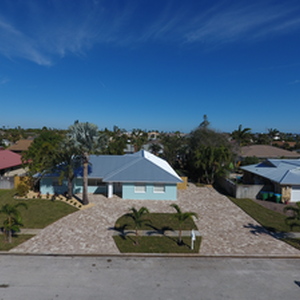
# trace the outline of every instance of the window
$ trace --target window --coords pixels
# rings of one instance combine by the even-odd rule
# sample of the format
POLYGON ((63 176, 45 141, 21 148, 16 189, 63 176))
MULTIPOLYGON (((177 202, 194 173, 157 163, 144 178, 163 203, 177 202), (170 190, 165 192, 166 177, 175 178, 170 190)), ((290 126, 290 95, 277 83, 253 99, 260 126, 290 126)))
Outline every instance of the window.
POLYGON ((135 193, 145 193, 146 191, 146 185, 144 184, 135 184, 135 193))
POLYGON ((154 193, 165 193, 165 185, 161 184, 155 184, 154 187, 154 193))
POLYGON ((105 186, 106 184, 104 182, 103 183, 101 179, 88 179, 88 186, 105 186))

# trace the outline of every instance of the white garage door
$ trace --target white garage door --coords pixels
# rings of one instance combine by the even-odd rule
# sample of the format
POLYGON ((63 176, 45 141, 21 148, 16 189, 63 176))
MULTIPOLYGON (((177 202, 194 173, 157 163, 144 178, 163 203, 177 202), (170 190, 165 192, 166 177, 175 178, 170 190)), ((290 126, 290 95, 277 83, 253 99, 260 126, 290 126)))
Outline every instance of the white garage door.
POLYGON ((291 202, 295 202, 300 201, 300 186, 292 186, 291 198, 291 202))

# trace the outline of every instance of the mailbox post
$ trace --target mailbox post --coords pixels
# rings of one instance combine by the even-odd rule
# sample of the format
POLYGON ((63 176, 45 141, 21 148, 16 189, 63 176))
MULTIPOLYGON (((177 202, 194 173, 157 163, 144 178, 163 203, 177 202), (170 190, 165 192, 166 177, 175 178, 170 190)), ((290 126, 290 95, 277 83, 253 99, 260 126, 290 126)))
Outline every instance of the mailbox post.
POLYGON ((191 234, 191 248, 193 251, 194 247, 194 243, 196 239, 196 235, 194 229, 192 229, 191 234))

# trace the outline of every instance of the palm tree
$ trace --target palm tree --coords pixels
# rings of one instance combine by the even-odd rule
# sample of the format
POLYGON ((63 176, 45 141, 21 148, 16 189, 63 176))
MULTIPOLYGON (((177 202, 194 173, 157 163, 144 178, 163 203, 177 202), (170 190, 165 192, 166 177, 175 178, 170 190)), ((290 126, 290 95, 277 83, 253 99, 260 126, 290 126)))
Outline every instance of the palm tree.
POLYGON ((97 125, 88 122, 84 123, 78 122, 80 121, 75 121, 74 125, 70 125, 68 135, 72 141, 73 140, 75 147, 79 150, 82 161, 83 169, 83 197, 82 201, 85 206, 89 203, 88 198, 88 175, 89 155, 93 153, 100 153, 106 144, 107 140, 105 135, 100 135, 97 125))
POLYGON ((130 141, 134 148, 134 152, 138 152, 147 141, 148 139, 148 134, 144 131, 140 129, 133 129, 133 130, 130 136, 130 141))
POLYGON ((79 150, 75 146, 74 141, 67 136, 61 143, 58 148, 56 153, 54 155, 54 160, 56 163, 53 169, 54 172, 58 171, 60 174, 60 179, 65 178, 68 180, 68 198, 71 199, 73 195, 73 181, 76 175, 76 171, 80 166, 81 162, 79 150))
POLYGON ((278 136, 280 132, 275 128, 273 129, 274 128, 269 128, 268 131, 268 136, 270 140, 270 143, 272 146, 274 138, 278 136))
POLYGON ((292 216, 287 217, 285 220, 286 224, 289 225, 291 230, 292 230, 293 226, 297 225, 300 226, 300 202, 298 202, 296 203, 297 207, 293 206, 288 206, 284 207, 284 212, 290 211, 292 212, 292 216))
POLYGON ((12 233, 13 231, 17 232, 20 231, 20 226, 23 226, 21 216, 19 211, 17 208, 20 206, 24 206, 27 210, 27 206, 25 203, 21 202, 22 203, 17 203, 16 205, 6 204, 2 206, 0 210, 0 214, 4 214, 6 217, 3 223, 4 233, 5 234, 8 241, 10 244, 12 241, 12 233))
POLYGON ((246 128, 242 129, 242 125, 240 124, 237 130, 233 131, 231 135, 234 140, 236 140, 239 146, 245 145, 249 143, 251 131, 251 128, 246 128))
POLYGON ((131 207, 129 210, 130 212, 126 214, 124 215, 128 217, 129 217, 133 220, 135 227, 135 232, 137 237, 138 235, 138 229, 140 229, 143 223, 147 221, 151 221, 148 219, 144 219, 145 215, 149 213, 149 210, 145 207, 141 207, 138 211, 135 207, 131 207))
POLYGON ((177 204, 171 204, 170 206, 174 208, 177 212, 175 215, 179 223, 179 229, 178 244, 181 245, 182 243, 182 225, 186 220, 190 218, 195 217, 198 219, 198 214, 194 212, 182 212, 180 208, 177 204))

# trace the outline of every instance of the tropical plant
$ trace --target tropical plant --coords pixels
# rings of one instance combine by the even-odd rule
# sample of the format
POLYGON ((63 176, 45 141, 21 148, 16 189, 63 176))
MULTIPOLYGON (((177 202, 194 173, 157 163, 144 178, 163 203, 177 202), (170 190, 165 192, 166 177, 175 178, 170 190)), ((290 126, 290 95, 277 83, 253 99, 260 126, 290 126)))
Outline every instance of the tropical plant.
POLYGON ((142 146, 146 143, 148 139, 148 133, 140 129, 133 129, 130 136, 130 141, 134 148, 134 152, 141 150, 142 146))
POLYGON ((137 237, 138 235, 138 229, 140 229, 143 223, 147 222, 145 221, 150 221, 149 219, 145 218, 145 215, 149 213, 149 210, 145 207, 141 207, 138 211, 135 207, 131 207, 129 210, 130 212, 124 215, 128 217, 129 217, 133 220, 135 228, 135 233, 137 237))
POLYGON ((79 149, 75 145, 74 141, 70 139, 67 135, 64 140, 61 142, 55 155, 54 161, 56 162, 54 167, 53 172, 60 174, 59 180, 66 178, 68 182, 68 188, 67 199, 71 199, 73 195, 73 181, 76 175, 76 171, 80 168, 81 163, 81 159, 79 149))
POLYGON ((73 141, 75 147, 80 154, 82 162, 83 168, 83 197, 82 201, 85 206, 89 203, 88 196, 88 176, 89 156, 93 153, 97 154, 101 152, 106 145, 107 141, 106 136, 102 134, 100 135, 97 125, 87 122, 83 123, 75 120, 74 124, 69 127, 67 136, 73 141))
POLYGON ((231 137, 237 142, 239 146, 243 146, 248 144, 250 142, 251 136, 251 128, 242 128, 242 125, 239 125, 238 129, 232 132, 231 137))
POLYGON ((3 223, 3 230, 7 240, 10 244, 12 241, 12 233, 15 232, 19 232, 20 230, 20 226, 23 226, 22 221, 21 215, 18 209, 17 208, 21 206, 22 206, 27 209, 27 205, 25 203, 21 202, 15 205, 7 204, 3 205, 0 210, 0 214, 4 214, 5 215, 5 219, 3 223))
POLYGON ((28 172, 32 179, 34 179, 32 185, 35 185, 40 178, 40 176, 33 177, 36 173, 43 175, 52 171, 56 163, 54 159, 56 155, 57 150, 59 149, 59 145, 63 139, 63 135, 54 131, 48 130, 44 130, 32 143, 28 149, 22 155, 22 160, 24 167, 28 167, 28 172))
POLYGON ((285 220, 286 224, 289 225, 291 230, 292 230, 294 226, 300 226, 300 202, 296 202, 296 206, 291 206, 291 205, 284 207, 284 212, 291 212, 292 215, 287 217, 285 220))
POLYGON ((177 204, 171 204, 170 206, 174 208, 176 211, 175 217, 177 218, 179 227, 178 243, 179 245, 182 244, 182 224, 188 219, 194 217, 198 219, 198 214, 194 212, 182 212, 180 208, 177 204))
POLYGON ((161 133, 160 137, 160 141, 162 145, 163 151, 162 156, 173 168, 177 169, 182 167, 186 152, 187 144, 186 145, 186 140, 182 135, 181 133, 177 131, 178 132, 172 133, 161 133))
POLYGON ((206 114, 203 115, 203 120, 200 124, 199 127, 205 129, 207 129, 209 127, 210 123, 208 120, 208 118, 206 114))

